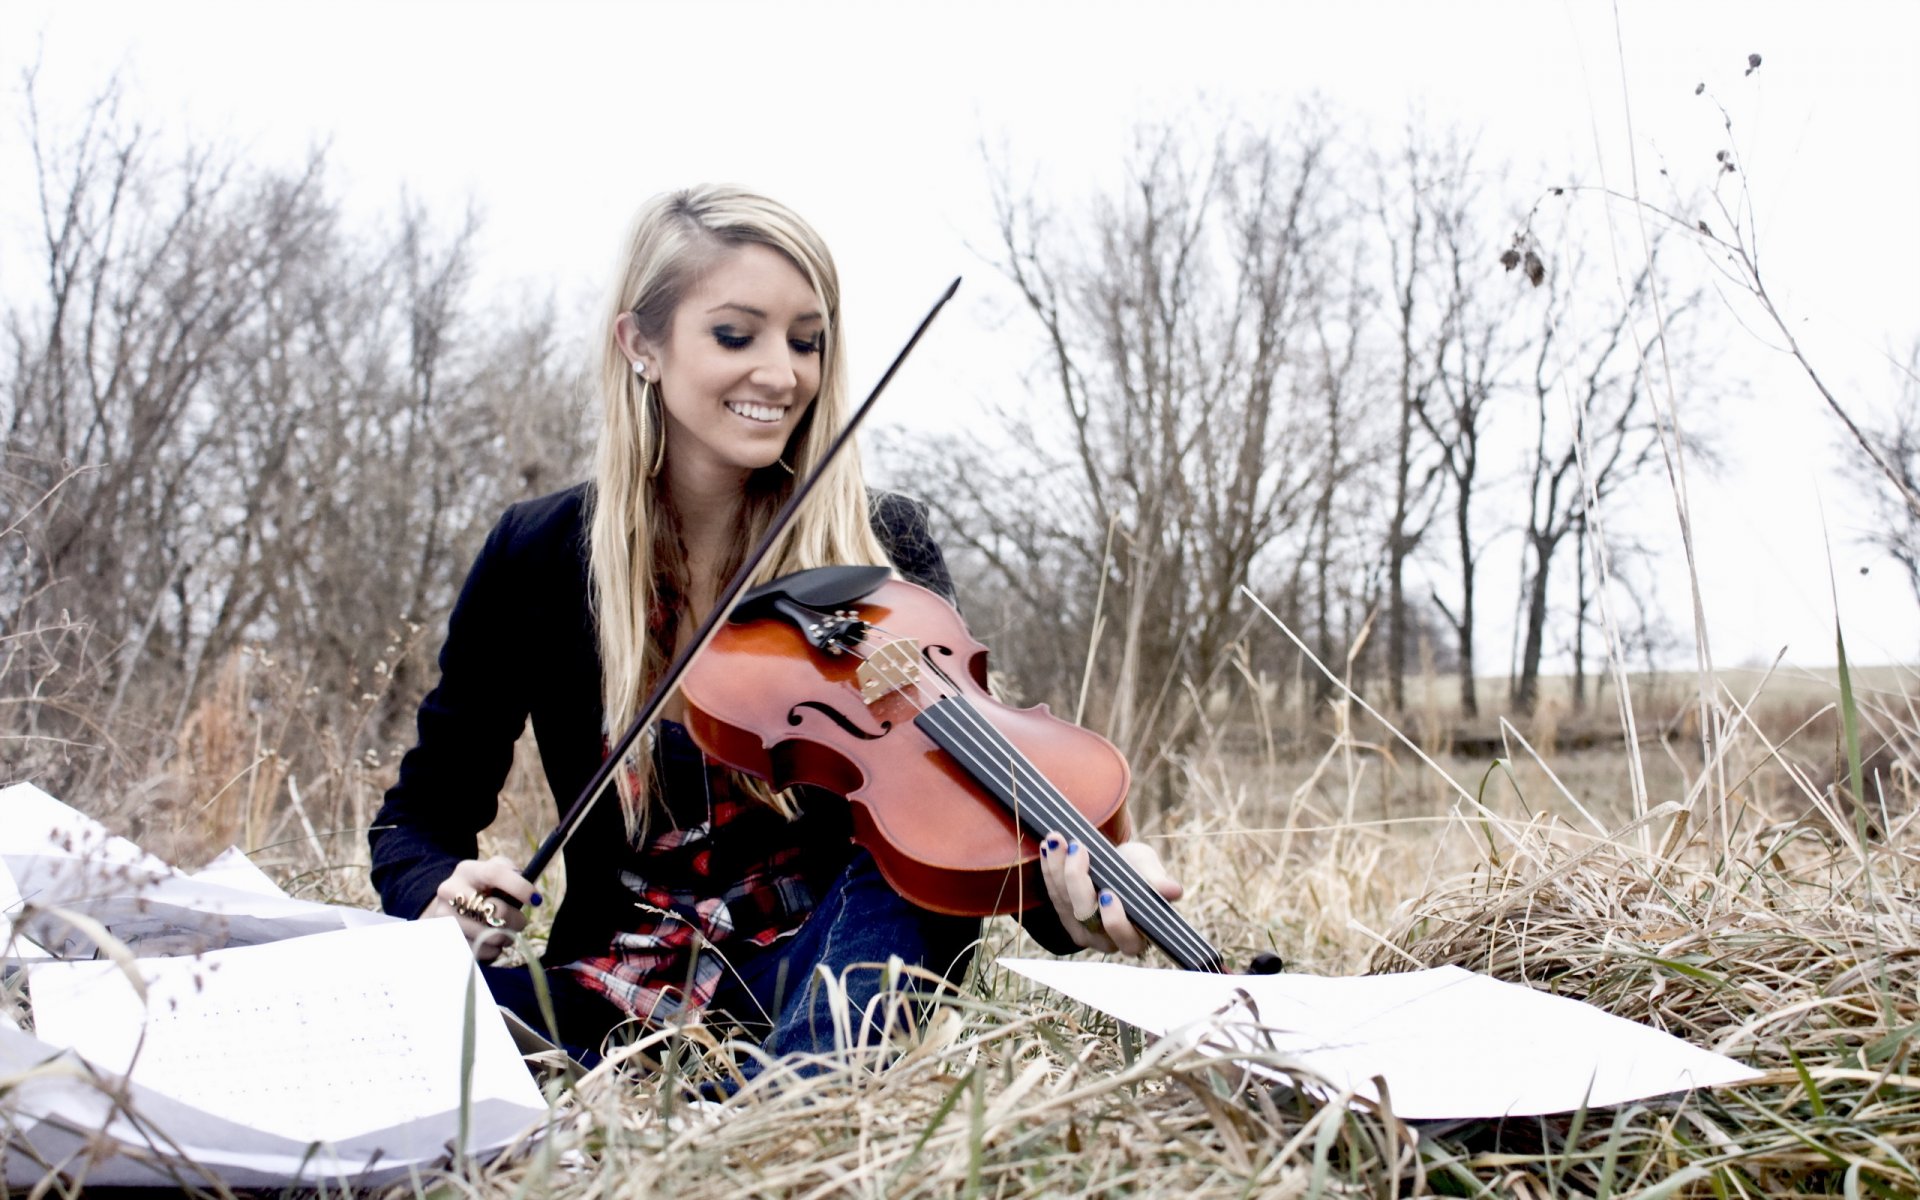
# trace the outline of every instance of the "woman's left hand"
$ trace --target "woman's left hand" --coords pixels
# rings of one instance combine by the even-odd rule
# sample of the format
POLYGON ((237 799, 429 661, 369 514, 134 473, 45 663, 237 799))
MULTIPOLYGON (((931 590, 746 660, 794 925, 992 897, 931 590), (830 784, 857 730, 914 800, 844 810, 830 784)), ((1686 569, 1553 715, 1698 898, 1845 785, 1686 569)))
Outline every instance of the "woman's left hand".
MULTIPOLYGON (((1121 898, 1108 889, 1096 889, 1091 879, 1089 857, 1085 847, 1054 831, 1041 837, 1041 871, 1053 906, 1069 936, 1078 946, 1102 952, 1119 952, 1139 957, 1148 945, 1146 938, 1127 918, 1121 898)), ((1155 850, 1140 841, 1128 841, 1115 848, 1166 900, 1178 900, 1183 893, 1182 885, 1168 874, 1155 850)))

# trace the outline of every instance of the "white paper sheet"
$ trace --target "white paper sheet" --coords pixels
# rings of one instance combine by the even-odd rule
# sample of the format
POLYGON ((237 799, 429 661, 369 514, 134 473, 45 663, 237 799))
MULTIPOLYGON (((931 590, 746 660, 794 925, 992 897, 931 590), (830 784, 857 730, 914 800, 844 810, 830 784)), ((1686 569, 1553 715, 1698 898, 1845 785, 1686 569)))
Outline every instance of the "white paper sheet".
POLYGON ((0 965, 49 959, 52 955, 15 927, 14 915, 20 911, 21 897, 10 871, 6 868, 4 860, 0 860, 0 965))
POLYGON ((0 788, 0 961, 35 961, 52 956, 14 923, 24 896, 11 864, 18 864, 30 897, 44 893, 49 876, 58 878, 67 872, 69 863, 84 860, 94 864, 96 873, 137 880, 163 877, 170 868, 126 839, 111 836, 103 826, 28 783, 0 788))
POLYGON ((183 874, 30 784, 0 788, 0 912, 7 914, 10 949, 0 945, 0 952, 14 959, 91 957, 96 950, 88 937, 49 912, 18 922, 22 898, 42 907, 66 908, 93 918, 140 955, 189 954, 222 947, 251 945, 318 932, 393 922, 383 914, 289 898, 233 849, 195 877, 183 874))
POLYGON ((151 875, 172 874, 170 866, 126 839, 110 834, 102 825, 29 783, 0 788, 0 855, 49 854, 132 868, 151 875))
POLYGON ((230 846, 199 871, 191 873, 189 878, 198 883, 217 885, 239 891, 286 899, 288 894, 254 863, 236 846, 230 846))
MULTIPOLYGON (((144 1005, 120 967, 108 962, 46 964, 33 968, 28 985, 40 1041, 73 1050, 90 1063, 219 1118, 292 1140, 337 1142, 380 1130, 393 1131, 458 1110, 463 1007, 469 980, 478 992, 473 1097, 504 1101, 512 1110, 507 1127, 475 1130, 482 1142, 508 1133, 545 1113, 545 1105, 472 966, 471 953, 454 921, 415 922, 348 930, 185 958, 143 959, 137 965, 148 989, 144 1005)), ((421 1147, 388 1137, 390 1153, 430 1153, 450 1132, 441 1127, 421 1147)))
POLYGON ((1253 1051, 1261 1060, 1253 1069, 1286 1078, 1269 1064, 1278 1057, 1333 1085, 1377 1101, 1373 1076, 1385 1078, 1395 1114, 1408 1119, 1483 1118, 1543 1114, 1619 1104, 1683 1090, 1741 1082, 1759 1074, 1732 1060, 1578 1001, 1449 967, 1401 974, 1340 978, 1286 974, 1271 976, 1216 975, 1111 963, 1002 958, 1001 965, 1148 1032, 1189 1039, 1229 1055, 1253 1051))
MULTIPOLYGON (((192 957, 140 958, 136 967, 148 987, 145 1005, 114 963, 27 963, 37 1036, 0 1022, 0 1152, 8 1185, 32 1186, 51 1168, 92 1185, 278 1187, 328 1184, 374 1187, 446 1160, 457 1137, 462 1013, 469 987, 476 988, 475 1051, 467 1153, 485 1156, 545 1120, 549 1113, 473 967, 470 953, 452 921, 402 923, 378 914, 290 899, 236 849, 195 875, 184 875, 37 789, 22 785, 0 790, 0 917, 13 918, 27 900, 83 911, 145 955, 241 945, 192 957)), ((87 939, 44 915, 31 928, 67 956, 93 952, 87 939)), ((17 964, 38 951, 13 935, 4 952, 17 964)))
MULTIPOLYGON (((0 1029, 0 1072, 13 1084, 0 1111, 6 1183, 14 1187, 32 1187, 52 1168, 91 1187, 192 1185, 200 1187, 277 1188, 323 1184, 369 1188, 406 1178, 410 1172, 444 1162, 453 1139, 454 1121, 444 1116, 428 1119, 405 1140, 424 1149, 418 1154, 401 1153, 386 1130, 327 1145, 280 1137, 212 1115, 134 1083, 98 1079, 72 1052, 60 1052, 24 1033, 0 1029)), ((475 1129, 509 1128, 523 1123, 524 1111, 494 1098, 474 1103, 475 1129)), ((508 1141, 503 1137, 473 1148, 480 1157, 508 1141)))

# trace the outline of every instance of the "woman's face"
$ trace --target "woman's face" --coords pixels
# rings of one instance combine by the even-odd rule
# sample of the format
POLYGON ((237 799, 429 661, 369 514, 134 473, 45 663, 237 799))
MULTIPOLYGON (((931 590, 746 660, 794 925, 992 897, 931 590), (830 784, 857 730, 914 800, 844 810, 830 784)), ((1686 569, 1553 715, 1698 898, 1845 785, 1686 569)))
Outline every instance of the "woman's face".
POLYGON ((652 344, 630 334, 622 337, 646 363, 665 412, 668 471, 678 482, 715 482, 775 464, 819 390, 825 333, 822 305, 801 272, 782 254, 768 246, 749 244, 731 250, 692 287, 676 309, 665 344, 652 344))

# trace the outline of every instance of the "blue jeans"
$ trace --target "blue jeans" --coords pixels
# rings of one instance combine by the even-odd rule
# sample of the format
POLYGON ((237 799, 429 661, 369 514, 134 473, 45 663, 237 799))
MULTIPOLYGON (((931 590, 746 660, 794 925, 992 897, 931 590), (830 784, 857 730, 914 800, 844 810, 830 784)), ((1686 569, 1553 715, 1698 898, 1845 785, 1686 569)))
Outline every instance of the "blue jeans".
MULTIPOLYGON (((853 1038, 860 1038, 862 1015, 886 988, 885 965, 891 955, 957 982, 965 973, 981 926, 978 918, 946 916, 921 909, 892 891, 865 850, 858 850, 797 931, 771 945, 729 957, 731 966, 709 1009, 709 1019, 729 1021, 773 1055, 826 1052, 837 1045, 834 999, 816 969, 824 966, 844 992, 853 1038)), ((552 967, 544 972, 559 1023, 559 1041, 576 1058, 591 1065, 598 1057, 592 1051, 626 1016, 603 997, 580 984, 574 972, 552 967)), ((547 1028, 536 1002, 529 968, 481 968, 497 1003, 513 1010, 537 1030, 547 1028)), ((899 985, 912 989, 916 981, 903 977, 899 985)))

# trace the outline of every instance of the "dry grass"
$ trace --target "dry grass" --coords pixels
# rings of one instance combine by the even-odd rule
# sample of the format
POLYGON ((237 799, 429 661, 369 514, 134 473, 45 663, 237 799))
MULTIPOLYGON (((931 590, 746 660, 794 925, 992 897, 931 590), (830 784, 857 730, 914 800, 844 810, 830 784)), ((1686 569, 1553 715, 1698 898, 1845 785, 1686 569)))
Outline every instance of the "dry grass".
MULTIPOLYGON (((1754 730, 1728 746, 1732 777, 1742 781, 1734 855, 1714 860, 1675 820, 1702 773, 1684 745, 1645 754, 1655 813, 1633 829, 1620 751, 1588 751, 1556 761, 1440 762, 1478 801, 1472 804, 1388 736, 1335 730, 1321 760, 1256 763, 1205 748, 1187 767, 1186 799, 1148 831, 1193 890, 1185 910, 1240 962, 1253 950, 1277 947, 1297 969, 1331 973, 1453 963, 1584 999, 1752 1063, 1770 1074, 1756 1086, 1544 1120, 1408 1125, 1385 1113, 1252 1088, 1214 1063, 1138 1044, 1107 1020, 988 968, 932 1019, 903 1060, 882 1071, 867 1063, 748 1089, 713 1119, 685 1114, 677 1077, 705 1059, 687 1042, 663 1069, 595 1075, 577 1091, 567 1132, 473 1182, 483 1194, 755 1196, 1088 1195, 1114 1191, 1153 1196, 1484 1194, 1525 1196, 1911 1194, 1919 1187, 1920 1079, 1908 1060, 1920 1019, 1914 821, 1898 819, 1885 839, 1862 840, 1829 824, 1754 730)), ((998 925, 984 962, 1020 936, 998 925)))
POLYGON ((1598 1164, 1612 1157, 1616 1172, 1659 1170, 1636 1154, 1606 1153, 1625 1138, 1712 1173, 1699 1190, 1739 1194, 1822 1194, 1861 1187, 1908 1195, 1920 1182, 1912 1156, 1920 1144, 1920 1081, 1908 1062, 1920 1021, 1920 926, 1913 903, 1920 877, 1911 818, 1858 855, 1841 840, 1812 837, 1805 826, 1754 827, 1730 862, 1711 862, 1695 851, 1647 856, 1629 840, 1570 845, 1545 824, 1502 829, 1503 859, 1437 890, 1414 905, 1395 930, 1395 949, 1374 956, 1379 969, 1450 963, 1582 999, 1770 1071, 1764 1083, 1588 1122, 1582 1134, 1568 1121, 1548 1139, 1584 1193, 1603 1194, 1636 1181, 1603 1178, 1598 1164))
MULTIPOLYGON (((1732 859, 1711 861, 1695 843, 1659 850, 1680 809, 1670 800, 1624 836, 1601 836, 1535 765, 1494 772, 1484 808, 1440 812, 1410 783, 1383 788, 1392 814, 1370 813, 1377 773, 1400 778, 1382 755, 1346 738, 1324 761, 1255 768, 1212 759, 1190 764, 1191 798, 1151 832, 1195 890, 1187 911, 1236 956, 1275 944, 1300 968, 1330 972, 1452 963, 1583 999, 1752 1063, 1770 1073, 1756 1086, 1543 1120, 1408 1125, 1385 1113, 1255 1088, 1214 1062, 1133 1042, 1110 1022, 989 968, 925 1024, 895 1066, 851 1063, 819 1076, 762 1081, 711 1116, 686 1112, 678 1079, 716 1069, 692 1042, 656 1045, 647 1070, 597 1073, 576 1091, 561 1135, 473 1181, 482 1194, 753 1196, 1090 1195, 1113 1191, 1152 1196, 1487 1194, 1516 1196, 1910 1194, 1919 1186, 1920 1079, 1908 1060, 1920 1018, 1920 869, 1909 819, 1884 839, 1860 844, 1805 816, 1780 821, 1747 811, 1732 859)), ((1773 769, 1775 807, 1793 807, 1786 773, 1773 769)), ((1618 808, 1588 803, 1596 818, 1618 831, 1618 808)))
MULTIPOLYGON (((1697 745, 1643 748, 1654 812, 1635 827, 1620 747, 1530 757, 1518 741, 1499 763, 1441 757, 1430 768, 1386 730, 1346 729, 1337 717, 1318 759, 1251 758, 1231 730, 1210 731, 1183 767, 1184 799, 1145 829, 1191 889, 1183 910, 1235 960, 1277 948, 1293 969, 1332 974, 1450 963, 1585 999, 1767 1070, 1759 1085, 1557 1118, 1411 1125, 1386 1112, 1271 1090, 1196 1054, 1157 1045, 991 966, 996 954, 1033 952, 1010 922, 993 922, 973 979, 889 1042, 829 1063, 778 1065, 714 1113, 687 1105, 686 1084, 726 1073, 729 1054, 695 1030, 662 1034, 562 1092, 546 1135, 486 1167, 421 1182, 438 1196, 1045 1196, 1448 1195, 1913 1195, 1920 1186, 1920 1070, 1910 1060, 1920 1016, 1920 861, 1909 795, 1890 796, 1884 837, 1809 796, 1770 748, 1791 729, 1742 726, 1728 745, 1728 778, 1739 781, 1731 855, 1715 856, 1676 818, 1702 778, 1697 745)), ((298 893, 369 904, 362 838, 327 838, 376 806, 390 763, 346 762, 301 815, 251 797, 226 809, 275 841, 256 856, 298 893)), ((497 847, 523 855, 548 810, 536 764, 522 762, 509 785, 497 847)), ((179 814, 221 812, 211 765, 179 814)), ((1871 704, 1874 719, 1902 729, 1904 706, 1893 693, 1871 704)), ((244 759, 260 744, 229 732, 217 745, 244 759)), ((1780 707, 1800 722, 1806 697, 1780 707)))

